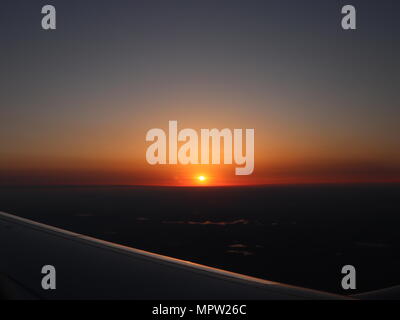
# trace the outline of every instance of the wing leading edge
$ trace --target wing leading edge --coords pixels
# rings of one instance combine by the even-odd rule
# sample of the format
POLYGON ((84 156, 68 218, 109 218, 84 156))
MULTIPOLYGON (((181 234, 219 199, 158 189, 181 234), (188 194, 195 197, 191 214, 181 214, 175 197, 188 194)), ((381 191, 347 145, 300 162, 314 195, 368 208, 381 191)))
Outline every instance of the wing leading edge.
POLYGON ((104 241, 64 230, 5 213, 0 212, 0 298, 33 299, 138 299, 142 300, 189 299, 219 299, 223 300, 250 299, 262 300, 271 299, 344 299, 348 297, 287 285, 243 275, 165 256, 104 241), (41 270, 44 265, 53 265, 56 269, 56 290, 44 290, 41 286, 42 277, 41 270))

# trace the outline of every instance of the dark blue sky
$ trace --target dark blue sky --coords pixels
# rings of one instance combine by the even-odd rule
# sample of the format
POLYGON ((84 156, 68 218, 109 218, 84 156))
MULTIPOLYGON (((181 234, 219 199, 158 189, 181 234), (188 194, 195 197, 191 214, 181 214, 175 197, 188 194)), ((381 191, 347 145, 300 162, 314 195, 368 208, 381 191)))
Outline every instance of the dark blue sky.
POLYGON ((1 0, 0 5, 0 86, 0 141, 3 167, 25 159, 48 159, 93 158, 105 153, 117 141, 130 141, 133 134, 142 138, 146 128, 162 125, 169 119, 186 121, 185 126, 232 126, 257 128, 260 137, 276 141, 273 152, 295 158, 310 156, 310 164, 318 158, 390 165, 400 162, 398 122, 400 118, 399 88, 400 54, 400 2, 395 0, 349 1, 324 0, 284 1, 170 1, 114 1, 84 0, 42 1, 1 0), (341 6, 352 3, 357 9, 357 31, 341 30, 341 6), (41 6, 51 4, 57 8, 57 31, 41 30, 41 6), (112 132, 116 140, 101 135, 105 131, 112 132), (296 143, 300 150, 292 151, 296 143))

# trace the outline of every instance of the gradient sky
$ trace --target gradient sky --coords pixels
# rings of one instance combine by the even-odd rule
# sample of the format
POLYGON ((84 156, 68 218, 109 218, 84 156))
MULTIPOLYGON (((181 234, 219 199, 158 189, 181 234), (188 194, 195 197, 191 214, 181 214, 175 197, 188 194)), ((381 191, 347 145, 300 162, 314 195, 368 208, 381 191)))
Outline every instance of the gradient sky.
POLYGON ((396 0, 354 1, 318 0, 290 1, 182 1, 135 1, 65 0, 61 1, 1 0, 0 5, 0 86, 0 185, 37 184, 133 184, 191 185, 196 175, 207 175, 209 185, 232 184, 335 182, 400 182, 400 61, 400 2, 396 0), (177 120, 180 128, 255 128, 255 170, 253 175, 245 177, 234 176, 234 166, 149 166, 145 159, 147 129, 159 127, 167 130, 168 120, 177 120), (357 7, 357 31, 341 30, 341 6, 350 3, 357 7), (57 31, 41 30, 41 6, 52 3, 57 9, 57 31))

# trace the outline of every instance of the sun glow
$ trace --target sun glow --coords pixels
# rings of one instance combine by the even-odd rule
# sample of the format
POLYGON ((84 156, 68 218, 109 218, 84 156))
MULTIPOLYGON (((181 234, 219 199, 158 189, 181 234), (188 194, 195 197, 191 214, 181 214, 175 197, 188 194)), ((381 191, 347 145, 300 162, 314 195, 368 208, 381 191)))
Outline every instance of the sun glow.
POLYGON ((200 176, 198 176, 197 179, 201 182, 205 181, 206 179, 206 177, 202 175, 200 176))

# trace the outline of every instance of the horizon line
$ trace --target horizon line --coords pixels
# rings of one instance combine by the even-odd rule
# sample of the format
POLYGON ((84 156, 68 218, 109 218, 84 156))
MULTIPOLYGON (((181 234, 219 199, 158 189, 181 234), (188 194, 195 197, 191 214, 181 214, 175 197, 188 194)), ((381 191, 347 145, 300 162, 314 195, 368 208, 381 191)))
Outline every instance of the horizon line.
POLYGON ((209 185, 176 185, 154 184, 24 184, 4 185, 0 185, 0 188, 26 188, 33 187, 31 188, 39 187, 45 188, 80 187, 97 187, 101 188, 108 187, 142 187, 173 188, 232 188, 255 187, 269 187, 302 186, 334 186, 377 185, 395 185, 400 184, 400 181, 382 181, 360 182, 355 181, 353 182, 310 182, 288 183, 279 183, 247 184, 231 184, 209 185))

